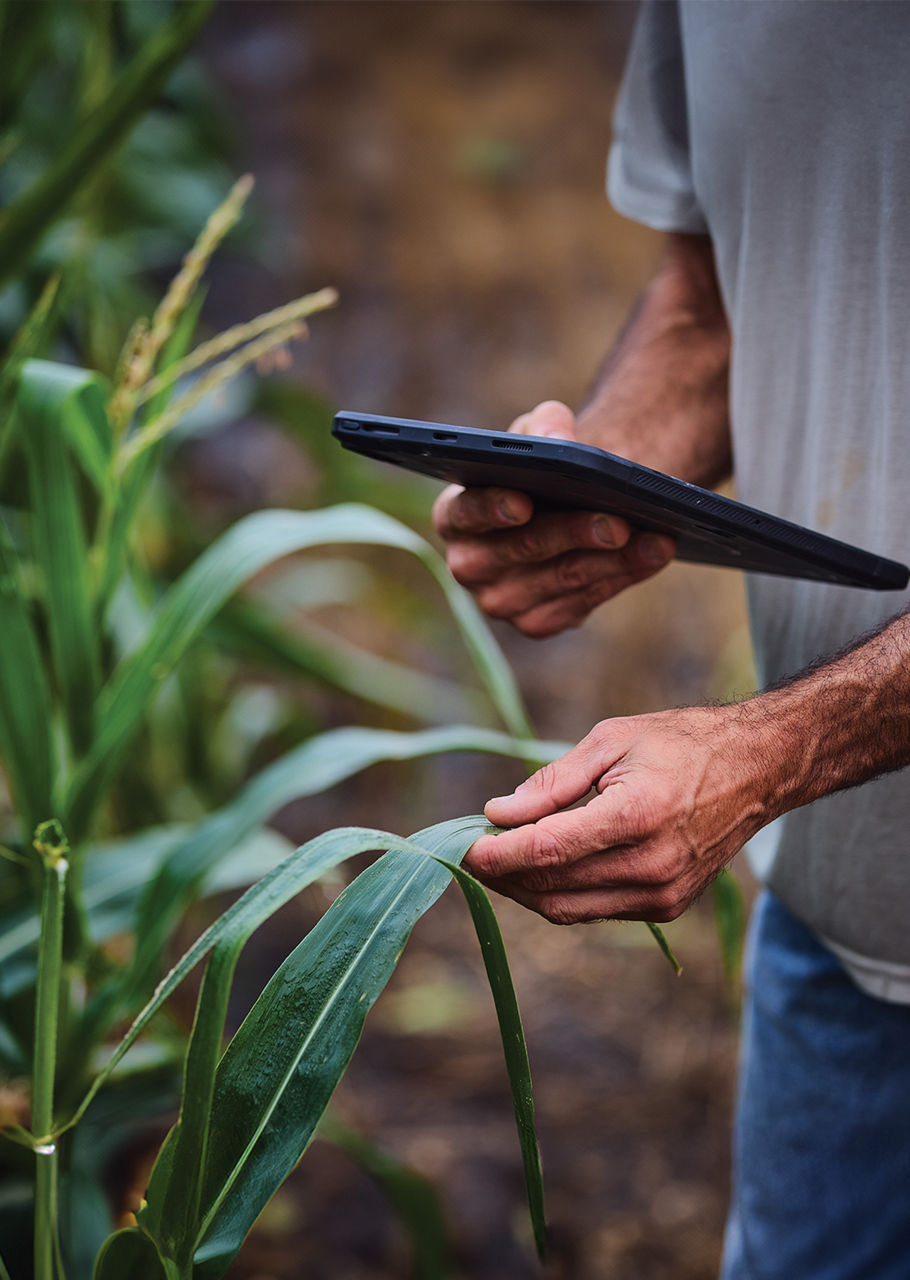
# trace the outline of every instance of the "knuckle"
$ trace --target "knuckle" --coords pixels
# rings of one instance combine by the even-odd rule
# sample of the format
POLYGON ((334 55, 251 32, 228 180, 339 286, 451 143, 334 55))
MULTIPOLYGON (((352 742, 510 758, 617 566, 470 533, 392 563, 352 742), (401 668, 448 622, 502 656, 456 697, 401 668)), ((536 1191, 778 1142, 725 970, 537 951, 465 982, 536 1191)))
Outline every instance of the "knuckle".
POLYGON ((677 919, 683 914, 685 907, 683 904, 677 904, 671 907, 661 908, 650 914, 649 918, 655 923, 663 924, 670 923, 677 919))
MULTIPOLYGON (((623 799, 623 817, 625 829, 631 837, 641 840, 654 836, 659 825, 658 820, 648 799, 629 787, 623 799)), ((652 870, 654 881, 660 883, 668 879, 668 860, 665 853, 658 848, 654 848, 652 870)))
POLYGON ((635 878, 642 884, 657 889, 664 885, 667 879, 665 869, 660 863, 653 860, 648 860, 635 867, 635 878))
POLYGON ((657 886, 650 895, 650 900, 661 922, 669 922, 679 917, 685 909, 685 903, 677 886, 671 883, 657 886))
POLYGON ((609 756, 615 758, 623 743, 625 736, 626 717, 616 717, 602 720, 595 724, 579 745, 583 746, 599 758, 609 756))
POLYGON ((558 876, 555 870, 536 869, 525 874, 523 878, 527 888, 538 894, 548 894, 556 892, 559 887, 558 876))
POLYGON ((532 526, 527 526, 516 535, 515 546, 516 557, 522 560, 539 560, 546 558, 546 550, 543 539, 539 530, 532 526))
POLYGON ((550 868, 560 868, 565 861, 564 852, 559 841, 552 833, 537 827, 534 831, 531 852, 531 864, 535 870, 550 868))
POLYGON ((462 583, 466 577, 469 566, 470 557, 462 543, 452 542, 447 550, 446 557, 448 567, 453 576, 462 583))
POLYGON ((546 893, 539 899, 538 911, 549 922, 556 925, 570 925, 576 923, 579 918, 570 896, 562 893, 546 893))
POLYGON ((583 557, 570 554, 557 561, 555 565, 555 577, 557 585, 565 590, 574 591, 589 585, 591 572, 590 565, 583 557))

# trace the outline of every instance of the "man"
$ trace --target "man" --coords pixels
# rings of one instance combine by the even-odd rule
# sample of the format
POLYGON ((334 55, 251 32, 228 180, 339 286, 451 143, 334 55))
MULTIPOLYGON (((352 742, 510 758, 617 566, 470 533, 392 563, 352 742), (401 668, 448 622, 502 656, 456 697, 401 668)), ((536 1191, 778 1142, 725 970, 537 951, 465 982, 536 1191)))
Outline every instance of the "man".
MULTIPOLYGON (((490 820, 510 830, 476 842, 467 863, 487 884, 560 924, 611 917, 668 921, 678 916, 755 833, 753 860, 767 886, 755 918, 734 1153, 733 1199, 724 1254, 724 1280, 906 1280, 910 1275, 910 785, 902 767, 910 761, 910 616, 906 597, 756 575, 747 582, 755 651, 764 692, 737 705, 689 708, 600 723, 568 754, 486 808, 490 820)), ((642 7, 617 109, 608 188, 618 210, 669 234, 660 267, 579 417, 548 401, 514 423, 512 431, 578 438, 702 485, 715 486, 734 466, 741 500, 902 561, 910 552, 910 6, 890 3, 651 3, 642 7)), ((634 534, 621 520, 581 513, 536 514, 527 496, 505 491, 448 489, 434 512, 453 572, 491 616, 510 619, 525 635, 544 637, 581 623, 593 608, 658 570, 673 554, 666 538, 634 534)))

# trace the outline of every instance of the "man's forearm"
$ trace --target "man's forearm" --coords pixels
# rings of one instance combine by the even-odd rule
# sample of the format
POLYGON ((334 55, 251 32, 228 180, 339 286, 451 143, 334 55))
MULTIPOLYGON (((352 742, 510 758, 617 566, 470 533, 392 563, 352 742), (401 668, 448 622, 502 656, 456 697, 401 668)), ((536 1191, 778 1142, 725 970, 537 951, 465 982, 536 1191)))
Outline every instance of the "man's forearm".
POLYGON ((731 462, 728 399, 729 330, 717 283, 710 240, 706 237, 670 235, 662 262, 630 321, 604 365, 591 398, 578 415, 578 438, 657 469, 712 488, 729 475, 731 462))
POLYGON ((677 918, 742 847, 766 822, 815 799, 910 763, 910 614, 904 614, 844 655, 822 663, 785 686, 729 706, 686 708, 600 722, 577 746, 521 784, 512 795, 489 801, 484 812, 504 833, 477 841, 465 865, 488 884, 559 924, 611 917, 665 921, 677 918))
POLYGON ((761 801, 771 817, 910 763, 910 613, 903 613, 871 636, 835 658, 822 661, 789 682, 729 709, 736 714, 731 729, 759 777, 762 760, 765 764, 761 801))

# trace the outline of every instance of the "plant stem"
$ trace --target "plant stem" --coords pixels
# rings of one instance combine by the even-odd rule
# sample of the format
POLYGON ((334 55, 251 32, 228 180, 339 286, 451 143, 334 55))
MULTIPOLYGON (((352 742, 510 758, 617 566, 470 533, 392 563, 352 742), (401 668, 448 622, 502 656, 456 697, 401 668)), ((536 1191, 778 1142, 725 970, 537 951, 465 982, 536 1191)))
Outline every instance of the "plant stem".
POLYGON ((54 1280, 54 1244, 57 1228, 57 1147, 52 1133, 62 959, 63 909, 69 849, 58 823, 42 823, 36 832, 35 845, 43 864, 42 910, 37 975, 32 1112, 32 1131, 35 1143, 36 1164, 34 1235, 34 1280, 54 1280))

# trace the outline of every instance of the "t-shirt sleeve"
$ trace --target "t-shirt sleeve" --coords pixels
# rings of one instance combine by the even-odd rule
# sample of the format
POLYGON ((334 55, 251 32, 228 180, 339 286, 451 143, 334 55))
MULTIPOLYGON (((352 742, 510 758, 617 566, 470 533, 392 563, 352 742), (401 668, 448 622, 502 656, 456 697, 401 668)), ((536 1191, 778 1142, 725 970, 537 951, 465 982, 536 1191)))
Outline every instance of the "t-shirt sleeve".
POLYGON ((685 75, 677 0, 643 0, 637 21, 614 114, 613 140, 609 155, 607 187, 611 203, 619 213, 658 230, 703 234, 708 228, 695 193, 690 160, 685 75))

